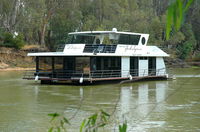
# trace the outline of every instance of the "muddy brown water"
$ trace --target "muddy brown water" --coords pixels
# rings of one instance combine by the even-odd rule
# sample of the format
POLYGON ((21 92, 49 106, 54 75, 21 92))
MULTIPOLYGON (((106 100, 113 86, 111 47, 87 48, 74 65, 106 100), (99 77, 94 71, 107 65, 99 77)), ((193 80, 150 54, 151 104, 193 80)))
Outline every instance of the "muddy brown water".
POLYGON ((42 85, 38 82, 22 80, 22 72, 12 71, 0 72, 0 131, 5 132, 42 132, 47 131, 50 126, 48 113, 58 112, 69 118, 75 114, 75 117, 70 120, 71 125, 67 126, 68 132, 78 132, 82 120, 101 109, 105 110, 109 113, 113 113, 110 122, 105 129, 100 129, 100 131, 117 131, 117 124, 122 123, 125 119, 128 123, 128 131, 146 132, 161 131, 200 131, 200 68, 191 69, 190 67, 186 69, 173 69, 177 80, 163 81, 153 81, 137 82, 125 84, 109 84, 101 85, 79 86, 57 85, 42 85))

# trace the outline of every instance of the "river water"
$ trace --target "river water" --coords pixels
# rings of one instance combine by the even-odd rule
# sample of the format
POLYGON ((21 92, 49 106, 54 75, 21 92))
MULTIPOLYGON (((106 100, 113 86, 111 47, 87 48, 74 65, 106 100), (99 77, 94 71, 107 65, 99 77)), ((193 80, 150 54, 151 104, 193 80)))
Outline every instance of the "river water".
POLYGON ((42 85, 38 82, 22 80, 22 72, 16 72, 12 71, 6 72, 0 72, 0 131, 5 132, 42 132, 46 131, 52 126, 49 121, 51 120, 46 114, 55 112, 63 114, 67 118, 74 117, 70 120, 71 125, 67 126, 68 132, 78 132, 82 120, 88 117, 92 114, 102 109, 108 113, 112 113, 111 120, 112 120, 105 129, 99 131, 117 131, 117 124, 127 121, 128 125, 128 131, 146 132, 163 131, 200 131, 200 68, 195 68, 193 69, 173 69, 177 80, 159 81, 151 81, 139 82, 124 84, 107 84, 101 85, 79 86, 55 85, 42 85))

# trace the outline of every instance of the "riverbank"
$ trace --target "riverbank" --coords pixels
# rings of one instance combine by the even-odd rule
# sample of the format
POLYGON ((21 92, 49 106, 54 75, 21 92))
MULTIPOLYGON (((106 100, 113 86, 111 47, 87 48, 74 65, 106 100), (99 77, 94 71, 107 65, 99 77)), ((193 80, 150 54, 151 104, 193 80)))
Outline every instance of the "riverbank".
POLYGON ((3 71, 14 70, 24 70, 28 68, 28 69, 33 67, 35 67, 34 60, 35 59, 31 57, 27 57, 27 55, 28 52, 24 51, 26 50, 18 50, 11 48, 0 47, 0 71, 5 70, 3 71))
POLYGON ((8 68, 0 69, 0 73, 2 71, 22 71, 31 70, 35 70, 35 68, 26 68, 17 67, 13 68, 8 68))
POLYGON ((33 46, 28 46, 24 47, 20 50, 19 50, 12 48, 0 47, 0 71, 15 71, 30 70, 34 70, 35 68, 35 61, 33 57, 29 57, 26 55, 30 52, 42 52, 47 50, 45 48, 45 50, 37 46, 31 45, 33 46))

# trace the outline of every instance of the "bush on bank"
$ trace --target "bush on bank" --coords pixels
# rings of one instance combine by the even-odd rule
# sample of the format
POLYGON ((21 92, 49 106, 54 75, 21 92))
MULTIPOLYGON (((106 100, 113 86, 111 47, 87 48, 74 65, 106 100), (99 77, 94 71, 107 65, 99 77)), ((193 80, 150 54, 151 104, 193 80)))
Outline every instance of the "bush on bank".
POLYGON ((3 32, 5 33, 0 33, 0 46, 3 47, 7 47, 11 48, 20 49, 25 45, 24 38, 22 34, 14 35, 13 34, 8 32, 3 32))

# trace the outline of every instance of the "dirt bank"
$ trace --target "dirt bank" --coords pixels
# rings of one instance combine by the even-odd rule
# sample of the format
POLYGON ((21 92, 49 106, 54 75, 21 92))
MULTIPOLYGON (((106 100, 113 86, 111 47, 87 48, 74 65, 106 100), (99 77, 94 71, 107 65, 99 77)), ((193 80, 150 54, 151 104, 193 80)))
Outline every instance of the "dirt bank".
POLYGON ((34 62, 34 58, 30 57, 27 57, 27 53, 29 52, 22 50, 18 50, 11 48, 0 47, 0 71, 5 70, 3 71, 12 70, 26 70, 33 69, 35 66, 34 62))
POLYGON ((35 68, 26 68, 16 67, 14 68, 8 68, 0 69, 0 71, 20 71, 31 70, 35 70, 35 68))

